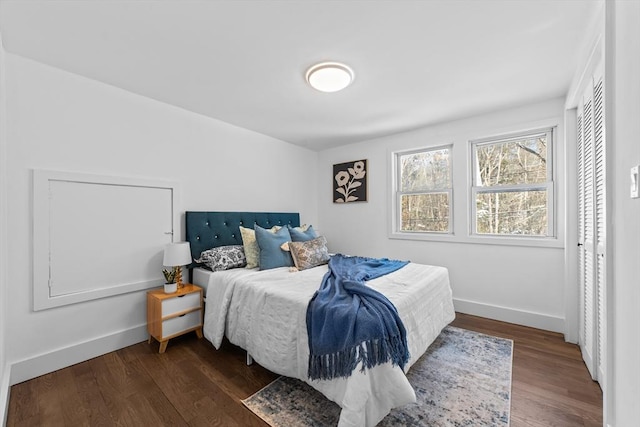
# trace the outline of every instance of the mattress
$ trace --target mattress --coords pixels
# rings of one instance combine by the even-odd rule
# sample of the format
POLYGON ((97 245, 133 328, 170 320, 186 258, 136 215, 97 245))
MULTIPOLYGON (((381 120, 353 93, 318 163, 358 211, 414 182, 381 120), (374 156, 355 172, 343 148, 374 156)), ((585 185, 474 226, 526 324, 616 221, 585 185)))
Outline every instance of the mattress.
MULTIPOLYGON (((309 352, 306 324, 306 308, 327 270, 327 265, 292 273, 286 267, 263 271, 247 269, 236 269, 214 273, 202 271, 194 276, 194 282, 206 288, 207 303, 205 308, 204 335, 218 349, 225 335, 232 343, 246 349, 256 362, 275 373, 303 380, 342 407, 339 426, 374 426, 393 408, 415 401, 415 394, 402 369, 389 363, 377 366, 364 372, 357 368, 350 377, 330 380, 308 380, 307 373, 309 352)), ((406 371, 422 355, 444 327, 455 318, 447 268, 411 263, 397 271, 368 282, 368 285, 382 293, 395 305, 407 331, 410 358, 406 371)))
POLYGON ((207 289, 209 284, 210 278, 213 272, 207 268, 197 267, 192 269, 192 278, 191 283, 199 286, 203 288, 203 295, 206 300, 207 289))

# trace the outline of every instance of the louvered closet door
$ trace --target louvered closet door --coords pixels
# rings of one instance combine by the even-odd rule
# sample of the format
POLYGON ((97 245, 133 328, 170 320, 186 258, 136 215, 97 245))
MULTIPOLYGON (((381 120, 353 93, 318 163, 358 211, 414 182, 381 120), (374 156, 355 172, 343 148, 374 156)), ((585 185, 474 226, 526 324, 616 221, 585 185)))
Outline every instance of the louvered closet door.
POLYGON ((605 362, 606 326, 606 265, 605 261, 606 239, 606 170, 605 153, 606 155, 604 116, 604 88, 603 79, 601 75, 596 78, 594 86, 593 109, 594 133, 594 158, 595 204, 594 208, 595 242, 595 294, 597 306, 596 311, 596 360, 597 380, 604 385, 605 362))
POLYGON ((581 186, 579 194, 580 218, 579 252, 581 299, 580 338, 580 346, 583 358, 592 377, 596 378, 595 362, 596 352, 596 337, 594 325, 595 316, 594 277, 594 196, 593 185, 594 181, 593 166, 593 106, 592 87, 588 87, 584 94, 582 103, 578 111, 578 120, 580 134, 578 138, 581 153, 579 155, 581 162, 578 167, 581 186))
POLYGON ((584 360, 593 379, 601 381, 604 377, 605 307, 605 288, 606 208, 604 118, 604 104, 603 81, 601 74, 593 79, 593 84, 586 88, 582 101, 578 108, 578 139, 577 143, 578 169, 578 211, 579 258, 578 263, 580 283, 580 346, 584 360))

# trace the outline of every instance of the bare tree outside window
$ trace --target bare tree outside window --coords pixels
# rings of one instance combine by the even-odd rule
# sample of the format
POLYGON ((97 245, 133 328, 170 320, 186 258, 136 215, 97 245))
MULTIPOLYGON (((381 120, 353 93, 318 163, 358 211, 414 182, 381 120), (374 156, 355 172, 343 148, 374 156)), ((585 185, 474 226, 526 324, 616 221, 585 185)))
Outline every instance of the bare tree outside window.
POLYGON ((473 142, 474 164, 474 180, 473 193, 475 208, 475 233, 481 235, 549 236, 553 234, 550 220, 551 197, 550 193, 553 189, 552 172, 550 158, 552 139, 552 131, 547 131, 513 137, 506 140, 473 142))
POLYGON ((450 147, 442 147, 435 149, 429 149, 397 154, 398 186, 397 192, 399 211, 400 231, 407 232, 427 232, 450 233, 451 229, 450 219, 451 213, 452 186, 450 156, 450 147))

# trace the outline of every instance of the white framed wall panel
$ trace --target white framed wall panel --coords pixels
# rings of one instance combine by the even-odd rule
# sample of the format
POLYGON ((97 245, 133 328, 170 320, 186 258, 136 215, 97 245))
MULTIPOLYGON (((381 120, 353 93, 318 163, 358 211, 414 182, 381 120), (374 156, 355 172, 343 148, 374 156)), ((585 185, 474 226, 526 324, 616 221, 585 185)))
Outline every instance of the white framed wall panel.
POLYGON ((178 230, 178 213, 174 210, 177 187, 175 183, 42 170, 34 170, 33 177, 34 190, 33 195, 34 217, 33 228, 33 278, 34 311, 160 286, 163 282, 161 272, 163 246, 172 241, 174 230, 178 230))

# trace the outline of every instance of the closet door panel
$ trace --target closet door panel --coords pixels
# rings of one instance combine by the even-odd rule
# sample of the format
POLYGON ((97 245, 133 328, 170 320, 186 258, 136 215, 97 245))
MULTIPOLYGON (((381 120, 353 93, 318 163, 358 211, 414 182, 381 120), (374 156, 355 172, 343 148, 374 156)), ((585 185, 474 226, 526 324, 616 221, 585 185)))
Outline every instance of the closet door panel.
POLYGON ((584 361, 593 379, 603 382, 605 372, 606 318, 606 189, 606 151, 604 125, 604 91, 602 73, 595 76, 585 91, 578 112, 577 162, 578 166, 578 233, 579 239, 578 262, 580 286, 580 347, 584 361))
POLYGON ((596 324, 596 362, 597 378, 602 384, 605 371, 605 347, 606 297, 606 267, 605 263, 606 233, 606 155, 604 124, 604 92, 602 75, 595 79, 593 100, 594 106, 593 110, 594 132, 594 195, 595 251, 596 261, 595 270, 596 324))

